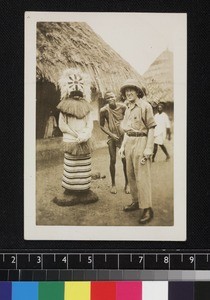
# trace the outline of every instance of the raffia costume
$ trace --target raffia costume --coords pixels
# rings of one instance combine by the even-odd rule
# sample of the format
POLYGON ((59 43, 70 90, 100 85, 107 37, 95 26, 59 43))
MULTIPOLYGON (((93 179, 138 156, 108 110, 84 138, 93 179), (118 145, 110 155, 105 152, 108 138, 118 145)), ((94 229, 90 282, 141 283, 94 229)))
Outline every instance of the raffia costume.
POLYGON ((90 190, 91 182, 91 159, 92 145, 91 138, 93 127, 93 122, 90 104, 83 98, 84 86, 85 82, 84 79, 77 69, 68 69, 63 74, 59 81, 59 85, 61 90, 61 101, 57 107, 60 111, 59 120, 59 127, 63 134, 64 166, 62 181, 62 186, 64 189, 64 194, 68 197, 65 199, 55 199, 54 202, 59 205, 64 206, 68 206, 81 203, 86 204, 98 201, 97 195, 90 190))

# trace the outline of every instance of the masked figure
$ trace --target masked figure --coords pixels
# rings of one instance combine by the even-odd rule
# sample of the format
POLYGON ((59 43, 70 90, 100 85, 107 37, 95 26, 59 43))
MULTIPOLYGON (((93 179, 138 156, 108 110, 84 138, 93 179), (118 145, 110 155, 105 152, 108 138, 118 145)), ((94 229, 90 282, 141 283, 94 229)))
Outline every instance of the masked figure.
POLYGON ((87 77, 79 71, 75 69, 66 69, 64 72, 59 81, 59 85, 61 92, 61 101, 57 107, 60 111, 59 120, 59 127, 63 134, 64 163, 64 167, 62 181, 62 186, 64 189, 65 199, 59 199, 55 198, 54 201, 57 205, 64 206, 69 206, 81 203, 86 204, 98 201, 98 198, 96 194, 90 190, 91 182, 91 159, 92 145, 91 138, 93 127, 93 122, 90 103, 84 97, 85 87, 87 90, 87 77))

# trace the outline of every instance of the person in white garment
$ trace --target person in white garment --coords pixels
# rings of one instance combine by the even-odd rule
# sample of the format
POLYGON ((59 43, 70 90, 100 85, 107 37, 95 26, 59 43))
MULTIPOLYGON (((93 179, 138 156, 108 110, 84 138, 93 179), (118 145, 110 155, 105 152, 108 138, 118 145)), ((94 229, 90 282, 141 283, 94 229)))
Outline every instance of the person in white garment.
POLYGON ((163 111, 164 105, 161 103, 159 103, 157 107, 158 112, 157 112, 154 117, 157 125, 155 128, 154 135, 154 147, 152 160, 154 163, 156 154, 157 154, 158 147, 159 145, 166 156, 166 160, 167 162, 170 158, 170 156, 164 144, 165 139, 168 138, 169 141, 171 138, 170 123, 168 115, 163 111))

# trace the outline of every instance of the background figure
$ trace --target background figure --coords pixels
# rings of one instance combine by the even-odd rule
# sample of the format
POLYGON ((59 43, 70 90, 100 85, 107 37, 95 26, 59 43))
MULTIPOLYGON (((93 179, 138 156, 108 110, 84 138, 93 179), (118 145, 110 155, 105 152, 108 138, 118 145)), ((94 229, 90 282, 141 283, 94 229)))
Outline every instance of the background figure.
POLYGON ((158 112, 156 113, 154 117, 157 125, 155 128, 154 135, 155 139, 154 140, 154 150, 152 160, 154 162, 156 154, 158 149, 158 145, 159 145, 166 156, 166 160, 167 162, 170 158, 170 157, 164 144, 164 142, 167 135, 168 140, 170 140, 171 136, 170 126, 170 122, 168 117, 167 115, 163 110, 164 105, 160 103, 157 107, 158 112))
POLYGON ((151 181, 151 167, 150 158, 153 154, 154 140, 154 128, 156 125, 153 115, 152 107, 146 100, 142 99, 144 95, 142 88, 136 80, 128 79, 121 88, 121 93, 126 96, 128 108, 126 110, 123 122, 122 123, 122 127, 125 132, 124 139, 120 150, 120 154, 125 156, 126 160, 128 180, 129 182, 132 199, 132 203, 124 207, 124 211, 127 212, 140 209, 139 224, 145 224, 153 218, 152 200, 151 181))
POLYGON ((54 116, 52 111, 50 111, 49 117, 47 121, 46 128, 45 126, 45 131, 44 138, 49 138, 54 137, 54 133, 53 133, 55 129, 56 127, 57 129, 57 124, 55 116, 54 116))
POLYGON ((59 120, 59 125, 60 129, 63 133, 64 161, 64 166, 62 182, 62 186, 64 189, 64 193, 67 198, 61 199, 54 198, 54 203, 61 206, 69 206, 81 203, 86 204, 97 201, 98 199, 97 195, 90 190, 91 180, 91 152, 92 148, 91 143, 91 139, 93 127, 93 122, 91 114, 91 109, 90 105, 83 97, 84 86, 85 82, 83 77, 77 69, 67 69, 63 74, 59 81, 59 85, 61 89, 61 101, 57 107, 60 111, 59 120))
MULTIPOLYGON (((110 171, 112 186, 110 192, 116 195, 117 191, 115 181, 115 176, 116 154, 116 149, 121 147, 122 142, 124 133, 120 126, 120 122, 123 120, 126 108, 124 104, 116 101, 116 97, 114 93, 110 91, 107 91, 104 96, 105 101, 109 103, 100 109, 100 126, 103 132, 105 132, 108 136, 108 140, 107 142, 109 150, 110 160, 110 171), (105 125, 106 121, 108 126, 107 128, 105 125)), ((122 158, 123 168, 125 179, 125 185, 124 189, 126 194, 130 193, 126 171, 126 162, 125 158, 122 158)))

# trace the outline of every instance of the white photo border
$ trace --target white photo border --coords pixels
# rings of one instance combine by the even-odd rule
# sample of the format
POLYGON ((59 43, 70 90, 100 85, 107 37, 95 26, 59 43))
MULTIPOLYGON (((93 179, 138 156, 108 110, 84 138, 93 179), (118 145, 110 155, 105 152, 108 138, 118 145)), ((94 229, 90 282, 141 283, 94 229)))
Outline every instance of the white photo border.
MULTIPOLYGON (((106 241, 115 240, 127 241, 125 240, 148 241, 186 241, 186 225, 187 221, 186 212, 186 157, 187 101, 187 14, 183 13, 177 13, 177 25, 173 32, 175 41, 174 46, 174 131, 174 226, 73 226, 36 226, 36 134, 35 127, 36 118, 35 114, 36 110, 36 22, 81 22, 87 19, 87 17, 92 18, 98 12, 90 13, 68 12, 25 12, 25 76, 24 123, 25 121, 24 130, 24 239, 29 240, 102 240, 106 241)), ((123 13, 125 19, 134 13, 123 13)), ((135 13, 140 15, 143 14, 153 15, 157 13, 135 13)), ((111 13, 100 13, 109 16, 111 13)), ((170 13, 160 13, 164 15, 170 13)))

